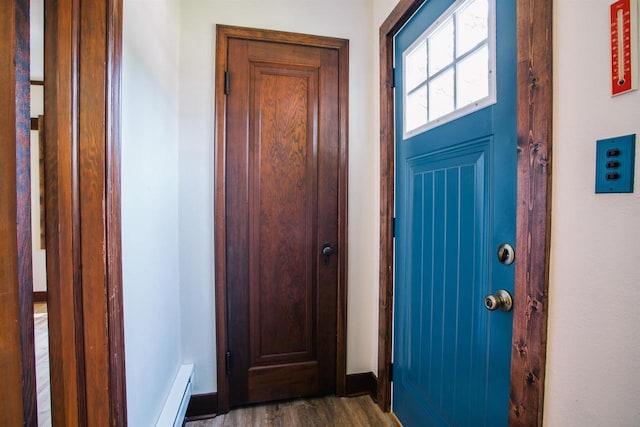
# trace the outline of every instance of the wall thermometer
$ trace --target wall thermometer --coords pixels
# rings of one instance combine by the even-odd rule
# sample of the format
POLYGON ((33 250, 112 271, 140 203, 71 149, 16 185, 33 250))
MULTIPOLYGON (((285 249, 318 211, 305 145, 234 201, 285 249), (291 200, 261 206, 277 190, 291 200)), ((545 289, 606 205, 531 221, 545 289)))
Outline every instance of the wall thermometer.
POLYGON ((612 91, 612 95, 616 95, 630 91, 638 88, 638 72, 637 67, 638 45, 638 25, 637 0, 619 0, 610 5, 610 11, 611 39, 612 91))

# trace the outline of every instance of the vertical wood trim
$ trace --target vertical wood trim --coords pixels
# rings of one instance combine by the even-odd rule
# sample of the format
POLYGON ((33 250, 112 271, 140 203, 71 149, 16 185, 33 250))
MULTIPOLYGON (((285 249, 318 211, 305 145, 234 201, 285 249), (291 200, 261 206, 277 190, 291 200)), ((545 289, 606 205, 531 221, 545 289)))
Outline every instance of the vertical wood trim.
POLYGON ((348 112, 349 102, 348 98, 349 90, 349 45, 347 40, 335 40, 336 46, 339 52, 339 118, 340 122, 339 137, 339 159, 338 210, 338 249, 338 286, 337 295, 338 299, 337 310, 337 343, 336 350, 337 354, 336 367, 336 395, 341 396, 346 395, 347 389, 347 356, 346 352, 347 346, 347 317, 348 309, 347 305, 348 265, 348 160, 348 112))
POLYGON ((226 178, 226 127, 225 72, 227 68, 228 40, 230 37, 286 43, 335 49, 339 56, 339 117, 340 121, 338 211, 339 218, 338 231, 338 275, 336 393, 343 396, 346 392, 346 345, 347 323, 347 260, 348 150, 348 60, 349 56, 348 41, 340 39, 282 32, 218 25, 216 31, 215 128, 214 212, 215 254, 216 329, 217 363, 218 409, 221 414, 229 411, 229 386, 225 363, 225 355, 228 350, 227 297, 226 290, 226 207, 225 202, 226 178))
POLYGON ((226 121, 226 116, 225 73, 227 69, 227 57, 228 37, 223 27, 217 25, 216 32, 215 98, 215 119, 214 202, 214 246, 216 316, 217 380, 218 412, 224 413, 230 410, 229 381, 226 366, 226 354, 228 350, 228 336, 227 313, 226 272, 226 121))
POLYGON ((392 358, 393 295, 393 236, 392 223, 394 215, 394 149, 392 145, 394 140, 393 99, 393 67, 393 53, 391 35, 392 28, 387 28, 390 16, 380 29, 380 132, 380 242, 379 265, 379 321, 378 344, 378 380, 377 401, 383 411, 388 412, 391 408, 391 390, 390 365, 392 358))
POLYGON ((107 269, 107 310, 109 330, 109 366, 110 414, 111 425, 120 426, 127 426, 126 374, 125 363, 123 298, 121 220, 121 87, 123 16, 123 0, 109 0, 107 8, 107 40, 106 83, 107 88, 106 111, 106 225, 107 269))
MULTIPOLYGON (((541 425, 544 393, 544 371, 546 359, 546 338, 548 275, 550 235, 552 94, 552 0, 518 0, 517 36, 518 42, 518 153, 517 224, 516 247, 518 255, 516 262, 514 321, 509 420, 510 425, 541 425)), ((389 368, 392 357, 393 294, 393 240, 390 226, 394 211, 394 115, 392 73, 393 59, 393 37, 425 0, 401 0, 380 28, 380 144, 381 166, 379 335, 378 358, 378 403, 384 411, 390 411, 391 395, 389 368)))
POLYGON ((45 73, 48 82, 44 89, 45 127, 48 143, 45 147, 45 187, 48 303, 51 404, 53 425, 78 426, 86 417, 86 408, 84 370, 84 354, 82 340, 82 311, 79 250, 79 204, 77 158, 78 145, 77 132, 78 101, 77 96, 78 38, 79 5, 76 0, 45 1, 45 73))
POLYGON ((0 147, 0 257, 0 341, 4 350, 0 353, 1 403, 0 424, 37 426, 34 343, 33 332, 33 290, 31 265, 30 162, 29 61, 29 1, 17 0, 3 5, 0 11, 0 73, 3 77, 0 81, 0 147))
POLYGON ((82 274, 82 309, 83 313, 87 417, 87 425, 126 425, 126 400, 124 396, 125 377, 122 324, 120 231, 119 192, 120 167, 119 120, 119 86, 121 42, 121 3, 117 0, 85 1, 80 6, 78 91, 79 107, 78 116, 80 219, 82 274))
POLYGON ((425 0, 401 0, 384 22, 380 28, 380 167, 380 224, 379 303, 378 364, 378 392, 377 401, 383 411, 389 411, 391 407, 391 384, 389 367, 392 359, 393 298, 393 241, 392 222, 394 215, 394 173, 395 169, 394 146, 394 128, 393 49, 393 37, 425 0))
POLYGON ((81 0, 80 8, 78 88, 78 159, 80 210, 80 248, 81 264, 83 337, 85 357, 87 424, 94 426, 107 425, 110 417, 109 406, 109 357, 106 290, 107 292, 105 218, 104 206, 106 175, 105 171, 106 119, 105 109, 107 88, 105 83, 106 43, 106 7, 102 10, 81 0))
POLYGON ((513 333, 509 424, 513 426, 525 426, 542 425, 546 357, 550 236, 552 127, 552 0, 519 0, 517 37, 518 47, 518 167, 516 260, 513 333))
POLYGON ((15 85, 16 89, 15 104, 16 117, 14 135, 16 135, 16 172, 17 220, 16 224, 17 232, 20 322, 22 368, 23 419, 25 425, 37 425, 35 354, 33 304, 33 285, 32 254, 31 185, 30 124, 30 6, 25 2, 16 2, 15 17, 16 28, 15 73, 15 85))
POLYGON ((45 44, 48 54, 45 59, 47 82, 45 89, 45 123, 49 143, 46 147, 47 260, 50 304, 50 338, 52 393, 52 417, 55 424, 70 426, 79 425, 126 425, 126 406, 122 301, 120 213, 120 67, 122 47, 122 0, 61 0, 46 3, 45 44))

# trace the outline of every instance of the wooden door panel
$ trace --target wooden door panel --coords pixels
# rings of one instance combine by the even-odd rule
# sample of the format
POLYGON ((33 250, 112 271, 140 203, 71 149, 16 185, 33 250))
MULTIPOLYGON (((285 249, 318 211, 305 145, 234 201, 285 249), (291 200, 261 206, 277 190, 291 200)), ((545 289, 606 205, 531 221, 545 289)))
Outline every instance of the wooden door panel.
POLYGON ((249 371, 249 402, 261 402, 287 399, 297 396, 309 396, 319 394, 322 386, 320 376, 321 368, 317 361, 299 363, 294 365, 288 364, 279 366, 261 367, 252 367, 249 371))
POLYGON ((317 293, 314 288, 317 256, 317 239, 313 231, 317 229, 317 167, 314 155, 318 136, 313 124, 318 103, 317 88, 317 68, 308 69, 262 64, 252 67, 252 102, 249 171, 251 181, 249 215, 251 241, 249 251, 249 280, 254 286, 249 287, 251 335, 251 366, 312 360, 315 355, 316 329, 309 327, 316 316, 317 293))
POLYGON ((230 362, 229 371, 231 405, 235 405, 334 392, 336 372, 337 258, 333 256, 324 264, 320 247, 325 243, 338 248, 338 164, 339 158, 338 55, 331 49, 258 41, 230 39, 228 62, 230 92, 227 98, 227 173, 226 192, 227 288, 230 362))

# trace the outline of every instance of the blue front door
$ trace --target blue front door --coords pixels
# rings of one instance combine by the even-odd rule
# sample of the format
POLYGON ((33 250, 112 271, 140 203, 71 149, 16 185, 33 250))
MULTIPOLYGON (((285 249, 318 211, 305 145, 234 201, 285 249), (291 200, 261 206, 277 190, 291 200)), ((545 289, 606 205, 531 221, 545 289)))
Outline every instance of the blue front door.
POLYGON ((395 46, 396 82, 396 267, 394 309, 393 411, 405 426, 506 426, 508 421, 512 324, 512 312, 485 308, 485 298, 501 289, 513 294, 515 264, 497 258, 497 249, 505 243, 515 246, 516 172, 516 9, 514 0, 428 0, 396 37, 395 46))

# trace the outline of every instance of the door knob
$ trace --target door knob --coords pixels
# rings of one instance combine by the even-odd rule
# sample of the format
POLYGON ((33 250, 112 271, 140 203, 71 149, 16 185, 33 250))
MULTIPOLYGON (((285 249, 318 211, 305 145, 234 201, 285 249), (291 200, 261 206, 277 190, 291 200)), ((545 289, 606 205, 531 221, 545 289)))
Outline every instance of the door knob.
POLYGON ((328 244, 330 243, 324 243, 322 247, 323 264, 328 266, 330 256, 334 253, 334 249, 328 244))
POLYGON ((513 304, 513 300, 511 295, 508 291, 504 290, 498 290, 495 294, 491 295, 487 295, 484 300, 485 309, 486 308, 490 311, 494 311, 498 309, 502 311, 507 312, 511 311, 513 304))

